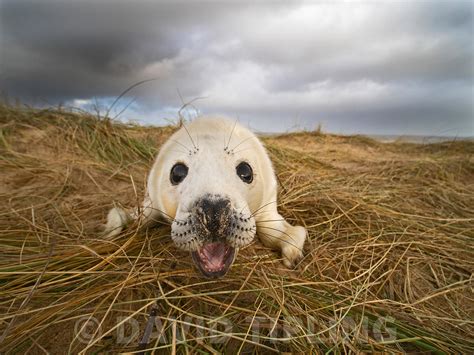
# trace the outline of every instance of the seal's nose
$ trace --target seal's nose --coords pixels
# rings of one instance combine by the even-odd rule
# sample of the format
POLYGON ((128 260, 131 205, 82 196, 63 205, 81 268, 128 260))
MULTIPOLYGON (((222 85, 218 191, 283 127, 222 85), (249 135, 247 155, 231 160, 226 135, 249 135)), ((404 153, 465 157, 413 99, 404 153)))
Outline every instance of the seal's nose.
POLYGON ((210 235, 212 239, 218 239, 225 236, 225 233, 230 223, 231 209, 231 203, 229 199, 218 197, 217 198, 211 197, 206 197, 199 200, 196 207, 196 216, 202 226, 210 235))

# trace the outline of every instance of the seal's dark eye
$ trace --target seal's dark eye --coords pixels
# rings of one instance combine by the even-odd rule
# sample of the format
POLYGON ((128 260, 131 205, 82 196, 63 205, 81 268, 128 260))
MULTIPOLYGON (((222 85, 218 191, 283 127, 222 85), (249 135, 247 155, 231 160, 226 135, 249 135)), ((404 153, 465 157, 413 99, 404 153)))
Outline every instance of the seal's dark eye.
POLYGON ((253 181, 253 171, 251 167, 248 163, 244 162, 241 162, 236 168, 236 172, 240 179, 246 183, 249 184, 253 181))
POLYGON ((177 185, 183 181, 187 175, 188 173, 188 167, 182 163, 176 163, 172 168, 170 174, 170 180, 173 185, 177 185))

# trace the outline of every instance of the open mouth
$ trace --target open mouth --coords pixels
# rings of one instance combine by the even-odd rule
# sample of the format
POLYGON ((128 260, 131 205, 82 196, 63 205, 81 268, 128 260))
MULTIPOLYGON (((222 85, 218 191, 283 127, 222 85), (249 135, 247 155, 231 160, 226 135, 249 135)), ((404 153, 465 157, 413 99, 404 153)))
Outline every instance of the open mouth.
POLYGON ((215 278, 220 277, 226 274, 235 257, 235 249, 232 247, 222 242, 215 242, 206 244, 196 251, 192 251, 192 257, 198 268, 204 276, 215 278))

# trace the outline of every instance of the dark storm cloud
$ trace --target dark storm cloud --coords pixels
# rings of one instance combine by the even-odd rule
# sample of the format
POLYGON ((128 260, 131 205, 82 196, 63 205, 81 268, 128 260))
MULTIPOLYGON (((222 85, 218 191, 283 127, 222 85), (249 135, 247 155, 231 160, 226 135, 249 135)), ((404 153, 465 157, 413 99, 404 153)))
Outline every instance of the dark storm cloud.
POLYGON ((145 3, 134 4, 102 2, 71 2, 48 1, 44 2, 4 1, 1 9, 2 47, 7 49, 2 57, 2 74, 9 90, 14 95, 27 96, 43 96, 49 99, 115 95, 147 64, 176 56, 181 46, 186 46, 187 39, 186 32, 192 30, 188 18, 191 14, 178 14, 182 6, 170 4, 165 5, 145 3))
POLYGON ((473 10, 471 2, 348 2, 335 4, 327 2, 300 2, 289 4, 272 2, 198 1, 181 2, 121 1, 4 1, 0 2, 1 18, 0 88, 12 96, 28 100, 42 99, 52 103, 64 101, 81 105, 94 98, 111 99, 132 83, 149 78, 159 79, 133 91, 138 98, 134 112, 148 122, 157 122, 152 119, 181 105, 176 88, 187 98, 207 96, 198 106, 205 112, 221 112, 236 116, 260 130, 287 129, 296 123, 311 128, 321 121, 327 129, 345 132, 437 134, 456 134, 473 135, 473 10))

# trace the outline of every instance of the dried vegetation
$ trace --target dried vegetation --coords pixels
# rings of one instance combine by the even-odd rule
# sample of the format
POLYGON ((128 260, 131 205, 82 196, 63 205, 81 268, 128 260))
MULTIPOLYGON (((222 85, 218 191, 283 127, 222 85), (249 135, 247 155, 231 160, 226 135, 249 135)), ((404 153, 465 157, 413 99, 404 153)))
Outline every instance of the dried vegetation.
POLYGON ((305 225, 309 232, 304 258, 296 270, 285 270, 277 253, 256 242, 242 251, 226 278, 217 280, 202 279, 193 268, 190 256, 174 247, 169 237, 169 225, 145 229, 133 225, 111 242, 100 239, 100 226, 113 202, 132 207, 142 200, 146 175, 157 149, 177 127, 154 128, 120 124, 107 119, 60 110, 39 110, 2 105, 0 111, 0 350, 8 353, 137 352, 153 307, 157 315, 149 341, 140 347, 161 353, 232 353, 388 351, 393 352, 416 351, 474 353, 474 279, 474 142, 456 141, 435 144, 381 143, 364 137, 327 135, 318 131, 263 137, 281 182, 279 211, 291 221, 305 225), (81 329, 87 318, 95 321, 81 329))

